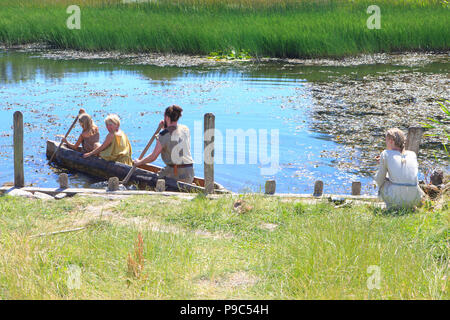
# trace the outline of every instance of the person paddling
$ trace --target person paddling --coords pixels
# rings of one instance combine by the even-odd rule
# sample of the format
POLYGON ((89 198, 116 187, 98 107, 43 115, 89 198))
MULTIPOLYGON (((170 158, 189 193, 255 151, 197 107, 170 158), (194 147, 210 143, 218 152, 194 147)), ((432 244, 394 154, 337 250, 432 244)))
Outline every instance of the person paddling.
POLYGON ((123 163, 132 166, 132 157, 131 159, 132 150, 131 145, 128 138, 124 132, 120 128, 120 119, 118 115, 114 114, 111 114, 106 117, 105 122, 106 127, 109 133, 106 137, 102 145, 98 146, 93 151, 83 154, 84 159, 93 155, 99 155, 103 159, 109 161, 114 161, 123 163))
POLYGON ((424 194, 418 184, 418 164, 416 155, 414 151, 405 150, 405 144, 406 140, 403 132, 397 128, 393 128, 388 130, 385 137, 386 141, 386 148, 377 159, 379 162, 379 170, 374 178, 379 188, 379 194, 386 204, 387 208, 413 208, 419 205, 424 194))
POLYGON ((138 159, 134 160, 134 165, 139 166, 148 163, 154 162, 160 154, 162 159, 166 165, 158 174, 159 178, 168 177, 185 182, 192 183, 194 179, 193 161, 190 150, 190 132, 188 127, 177 123, 182 113, 183 109, 175 104, 166 108, 164 115, 164 120, 161 120, 160 125, 164 125, 164 129, 156 136, 157 142, 153 152, 148 156, 141 160, 138 159))
POLYGON ((100 139, 99 130, 93 121, 90 115, 86 113, 82 113, 79 117, 79 123, 83 130, 75 144, 68 142, 66 138, 61 139, 69 148, 74 150, 78 150, 78 149, 81 144, 83 153, 91 152, 96 148, 100 146, 99 139, 100 139))

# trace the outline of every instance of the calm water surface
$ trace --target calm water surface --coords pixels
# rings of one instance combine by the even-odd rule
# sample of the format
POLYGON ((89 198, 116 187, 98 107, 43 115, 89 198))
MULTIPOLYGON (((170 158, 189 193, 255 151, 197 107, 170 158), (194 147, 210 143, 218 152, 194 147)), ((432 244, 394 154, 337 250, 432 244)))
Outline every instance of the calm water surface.
MULTIPOLYGON (((325 182, 325 192, 350 193, 351 181, 362 181, 364 193, 375 194, 369 173, 358 170, 359 150, 330 141, 331 136, 312 131, 310 111, 313 103, 309 82, 326 81, 354 71, 354 67, 302 67, 286 70, 279 65, 253 65, 183 68, 134 65, 111 60, 54 60, 42 58, 34 53, 0 52, 0 184, 13 180, 12 147, 12 125, 13 113, 18 110, 23 111, 25 127, 25 183, 45 187, 57 187, 57 174, 64 170, 47 165, 45 154, 46 140, 65 134, 81 106, 85 108, 99 126, 102 141, 107 132, 103 120, 108 113, 118 113, 122 120, 122 128, 132 142, 134 158, 138 157, 154 131, 166 107, 172 104, 179 104, 184 110, 181 122, 191 129, 191 151, 194 157, 196 175, 203 176, 202 153, 202 137, 203 115, 209 111, 216 115, 216 127, 223 135, 222 144, 217 137, 215 180, 227 188, 239 192, 263 190, 265 179, 277 179, 277 192, 312 193, 314 181, 320 179, 325 182), (276 148, 270 144, 272 132, 278 132, 279 146, 278 170, 265 176, 261 169, 269 167, 261 163, 259 143, 264 136, 268 142, 267 157, 275 155, 276 148), (250 140, 247 136, 245 149, 238 149, 226 136, 226 129, 241 129, 245 131, 258 133, 256 146, 249 147, 250 140), (339 157, 351 157, 354 165, 345 169, 337 165, 339 157), (237 159, 245 157, 245 164, 239 164, 237 159), (258 163, 248 163, 255 155, 258 163)), ((72 186, 89 186, 99 180, 74 172, 70 172, 70 182, 72 186)), ((381 65, 357 67, 359 74, 378 72, 399 67, 381 65)), ((70 137, 73 143, 80 132, 80 126, 76 126, 70 137)), ((155 164, 162 166, 162 162, 159 158, 155 164)))

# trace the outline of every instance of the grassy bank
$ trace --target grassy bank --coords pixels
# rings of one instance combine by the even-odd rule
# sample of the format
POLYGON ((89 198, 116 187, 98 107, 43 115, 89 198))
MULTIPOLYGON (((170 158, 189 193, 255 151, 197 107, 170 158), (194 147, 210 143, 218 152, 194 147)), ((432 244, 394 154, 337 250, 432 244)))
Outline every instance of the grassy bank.
POLYGON ((166 1, 162 0, 146 3, 123 4, 122 1, 86 0, 77 2, 81 9, 81 30, 69 30, 66 25, 67 15, 66 8, 74 1, 0 0, 0 42, 8 44, 20 44, 34 42, 43 42, 59 48, 90 50, 113 50, 141 52, 171 52, 193 54, 207 54, 214 52, 248 51, 252 56, 293 57, 313 57, 324 56, 335 57, 364 53, 387 52, 413 50, 449 50, 450 29, 447 23, 449 11, 440 1, 324 1, 242 1, 236 0, 206 1, 166 1), (367 7, 374 4, 380 5, 381 13, 381 29, 367 29, 366 22, 368 18, 367 7))
POLYGON ((247 299, 448 299, 448 234, 449 208, 433 211, 425 208, 415 213, 385 214, 370 205, 336 209, 330 204, 306 204, 256 196, 241 197, 241 205, 234 209, 236 199, 226 198, 210 200, 201 197, 190 200, 162 197, 137 197, 114 201, 74 197, 66 200, 48 202, 0 197, 0 299, 64 299, 68 298, 83 299, 109 298, 130 299, 139 298, 162 299, 232 298, 247 299), (368 272, 369 265, 380 267, 379 289, 369 290, 367 284, 372 271, 368 272), (80 288, 71 288, 68 281, 74 266, 80 271, 80 288), (84 226, 84 230, 47 236, 32 237, 43 233, 74 228, 84 226), (137 240, 139 233, 143 236, 141 246, 137 240))

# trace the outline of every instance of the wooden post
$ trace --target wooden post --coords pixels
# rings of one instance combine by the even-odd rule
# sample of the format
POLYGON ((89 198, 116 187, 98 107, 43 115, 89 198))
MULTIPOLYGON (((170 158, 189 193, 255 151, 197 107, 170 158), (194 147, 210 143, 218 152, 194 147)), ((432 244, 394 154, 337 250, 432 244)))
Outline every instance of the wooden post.
POLYGON ((23 116, 20 111, 16 111, 13 116, 14 120, 14 133, 13 137, 14 145, 14 186, 18 188, 24 187, 24 170, 23 163, 24 165, 23 152, 23 116))
POLYGON ((356 182, 352 182, 352 195, 360 195, 361 193, 361 182, 357 181, 356 182))
POLYGON ((267 180, 265 184, 265 194, 275 194, 276 188, 276 181, 274 180, 267 180))
POLYGON ((313 196, 318 197, 322 196, 323 194, 323 181, 319 180, 317 182, 316 180, 314 187, 314 191, 313 196))
POLYGON ((204 115, 204 172, 205 190, 205 194, 214 194, 214 153, 215 117, 213 113, 208 113, 204 115))
POLYGON ((108 181, 108 186, 107 191, 115 191, 119 190, 119 178, 117 177, 110 177, 108 181))
POLYGON ((413 151, 418 155, 421 140, 423 135, 424 129, 421 127, 409 127, 408 131, 405 148, 407 150, 413 151))
POLYGON ((165 190, 165 180, 163 179, 158 179, 156 185, 155 191, 158 192, 164 192, 165 190))
POLYGON ((68 179, 68 175, 65 173, 63 173, 59 175, 59 179, 57 180, 59 180, 60 188, 63 189, 68 188, 69 186, 68 179))

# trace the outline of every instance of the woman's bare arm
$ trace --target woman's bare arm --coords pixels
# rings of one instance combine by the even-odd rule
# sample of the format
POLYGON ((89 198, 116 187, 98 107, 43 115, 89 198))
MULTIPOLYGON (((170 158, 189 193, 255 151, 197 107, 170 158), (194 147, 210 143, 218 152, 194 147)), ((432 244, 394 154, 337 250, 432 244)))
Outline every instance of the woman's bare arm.
POLYGON ((98 154, 107 148, 112 142, 114 138, 114 134, 113 133, 109 133, 106 137, 105 140, 102 145, 99 146, 92 151, 84 154, 83 157, 85 158, 89 157, 93 155, 97 155, 98 154))
POLYGON ((74 144, 70 144, 72 143, 68 142, 66 138, 63 138, 63 141, 70 149, 77 150, 80 145, 82 142, 84 138, 83 138, 82 134, 81 134, 78 139, 76 143, 74 144))
POLYGON ((141 160, 135 160, 134 163, 137 166, 144 164, 153 162, 157 159, 160 154, 162 150, 162 146, 159 140, 157 143, 152 153, 148 156, 141 160))

